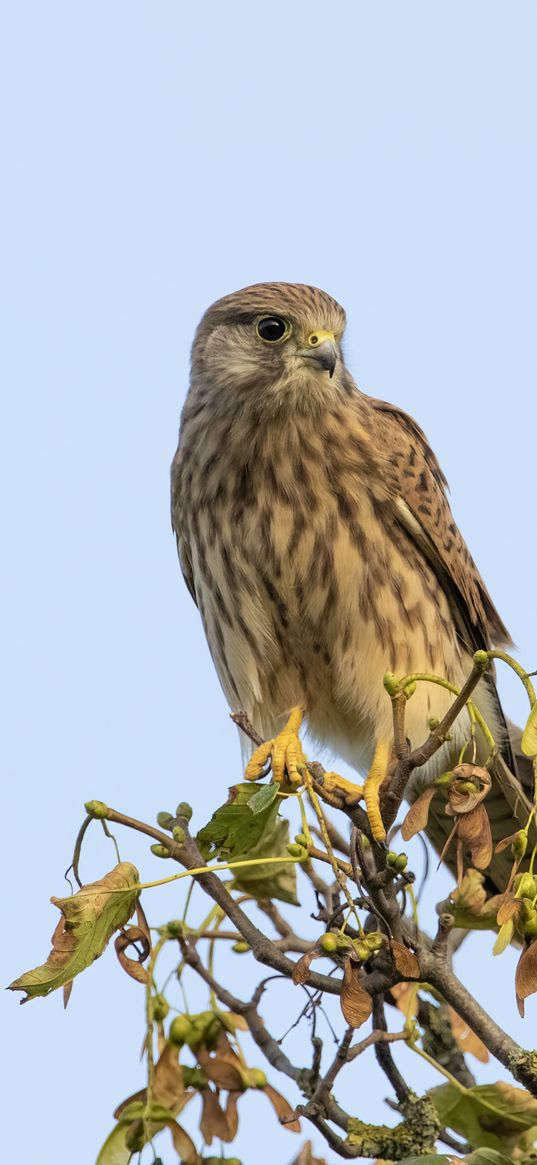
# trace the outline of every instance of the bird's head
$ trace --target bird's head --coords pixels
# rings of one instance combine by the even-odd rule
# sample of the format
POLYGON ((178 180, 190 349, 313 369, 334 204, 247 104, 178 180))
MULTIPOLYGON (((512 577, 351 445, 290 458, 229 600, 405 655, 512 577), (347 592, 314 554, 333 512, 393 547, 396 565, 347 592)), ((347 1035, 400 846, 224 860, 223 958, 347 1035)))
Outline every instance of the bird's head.
POLYGON ((332 398, 340 391, 345 372, 341 357, 340 342, 345 326, 345 312, 334 299, 320 289, 300 284, 268 283, 251 286, 220 299, 208 309, 198 328, 192 351, 192 382, 194 390, 200 383, 222 397, 222 404, 234 401, 242 407, 261 394, 264 407, 309 409, 332 398))

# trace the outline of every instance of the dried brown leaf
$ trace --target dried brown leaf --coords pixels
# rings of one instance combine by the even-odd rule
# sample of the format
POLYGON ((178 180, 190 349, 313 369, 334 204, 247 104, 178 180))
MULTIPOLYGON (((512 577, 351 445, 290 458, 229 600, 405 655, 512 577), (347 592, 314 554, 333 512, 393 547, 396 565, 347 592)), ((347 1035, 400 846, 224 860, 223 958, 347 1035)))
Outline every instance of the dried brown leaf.
POLYGON ((346 1022, 355 1029, 359 1027, 371 1016, 372 1006, 372 998, 362 985, 359 967, 352 960, 347 959, 344 965, 344 970, 340 1001, 341 1009, 346 1022))
POLYGON ((312 961, 322 956, 322 952, 318 946, 314 946, 310 951, 308 951, 295 963, 292 975, 293 982, 297 985, 305 984, 309 979, 309 971, 312 961))
POLYGON ((407 814, 403 822, 401 829, 401 833, 403 840, 408 841, 416 834, 423 830, 427 826, 431 801, 437 791, 434 785, 428 787, 417 799, 412 805, 407 814))
POLYGON ((537 991, 537 941, 533 941, 522 953, 518 962, 515 977, 515 988, 517 1004, 520 1015, 524 1018, 524 1000, 529 996, 537 991))
POLYGON ((150 953, 150 945, 144 932, 140 927, 130 926, 122 931, 115 940, 114 945, 119 962, 128 975, 137 981, 143 984, 147 983, 147 970, 142 964, 148 957, 150 953), (136 952, 136 959, 131 958, 125 953, 129 946, 133 946, 136 952), (139 950, 133 945, 138 944, 139 950))
POLYGON ((420 969, 417 957, 402 943, 391 939, 390 946, 394 963, 400 975, 406 979, 419 979, 420 975, 420 969))
POLYGON ((270 1084, 266 1084, 263 1088, 263 1093, 267 1096, 273 1107, 277 1115, 280 1122, 284 1128, 295 1133, 301 1133, 301 1128, 300 1121, 296 1118, 294 1110, 286 1099, 274 1088, 270 1084))
POLYGON ((229 1130, 226 1115, 221 1107, 216 1093, 211 1088, 205 1088, 202 1092, 203 1107, 200 1122, 200 1129, 206 1144, 211 1145, 214 1136, 223 1141, 230 1141, 229 1130))
POLYGON ((479 1061, 483 1063, 487 1063, 489 1059, 489 1054, 483 1042, 469 1026, 458 1014, 453 1008, 449 1007, 449 1014, 454 1037, 459 1047, 463 1053, 471 1053, 479 1061))

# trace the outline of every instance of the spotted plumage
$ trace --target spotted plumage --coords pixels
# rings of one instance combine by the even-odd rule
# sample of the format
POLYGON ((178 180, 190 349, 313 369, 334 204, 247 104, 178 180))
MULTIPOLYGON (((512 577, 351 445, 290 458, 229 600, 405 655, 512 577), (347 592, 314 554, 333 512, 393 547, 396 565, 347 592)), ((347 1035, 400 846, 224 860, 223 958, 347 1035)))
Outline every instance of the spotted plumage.
MULTIPOLYGON (((450 512, 444 475, 419 426, 398 408, 361 393, 345 367, 340 345, 346 323, 343 309, 325 292, 301 285, 261 283, 220 299, 203 317, 193 345, 191 386, 182 415, 179 445, 172 469, 172 515, 184 577, 202 616, 209 647, 230 707, 245 710, 264 737, 274 735, 292 706, 304 706, 311 734, 362 771, 369 765, 377 742, 391 735, 391 706, 382 684, 384 673, 434 672, 459 685, 469 670, 474 650, 511 642, 450 512), (274 341, 263 340, 261 321, 268 320, 271 333, 286 330, 274 341)), ((452 698, 439 686, 421 684, 407 706, 407 733, 415 746, 427 736, 429 717, 442 717, 452 698)), ((476 699, 501 744, 506 765, 513 762, 495 686, 490 678, 479 686, 476 699)), ((454 756, 469 734, 465 713, 454 726, 453 743, 445 746, 419 777, 427 781, 454 756)))

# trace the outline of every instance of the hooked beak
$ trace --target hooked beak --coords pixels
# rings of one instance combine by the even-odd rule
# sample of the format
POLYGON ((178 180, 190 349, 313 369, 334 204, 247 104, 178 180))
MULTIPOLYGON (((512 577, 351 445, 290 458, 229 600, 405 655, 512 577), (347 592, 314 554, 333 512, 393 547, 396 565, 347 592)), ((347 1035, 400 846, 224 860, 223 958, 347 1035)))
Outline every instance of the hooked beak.
POLYGON ((305 359, 314 361, 320 368, 329 372, 330 379, 333 376, 336 365, 338 352, 336 340, 332 332, 317 330, 308 337, 307 343, 307 347, 298 351, 297 355, 305 359))

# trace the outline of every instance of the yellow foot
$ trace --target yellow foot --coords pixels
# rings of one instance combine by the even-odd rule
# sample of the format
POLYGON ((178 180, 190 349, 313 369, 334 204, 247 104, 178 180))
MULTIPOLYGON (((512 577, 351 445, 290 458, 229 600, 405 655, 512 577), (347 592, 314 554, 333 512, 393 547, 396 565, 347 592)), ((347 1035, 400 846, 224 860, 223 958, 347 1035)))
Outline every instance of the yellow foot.
POLYGON ((336 772, 324 772, 323 777, 322 787, 326 792, 338 794, 343 797, 345 805, 350 808, 356 805, 363 797, 364 791, 364 787, 356 784, 346 779, 336 772))
POLYGON ((371 766, 364 785, 364 799, 373 837, 376 841, 385 841, 386 833, 382 819, 380 808, 380 790, 387 776, 391 755, 391 745, 384 741, 379 741, 376 746, 371 766))
POLYGON ((301 708, 297 707, 292 709, 288 720, 283 730, 274 738, 265 742, 256 749, 246 767, 244 775, 246 780, 255 780, 264 774, 268 762, 271 762, 273 780, 282 783, 286 781, 298 785, 303 783, 303 778, 298 768, 307 763, 298 734, 302 722, 303 714, 301 708))

